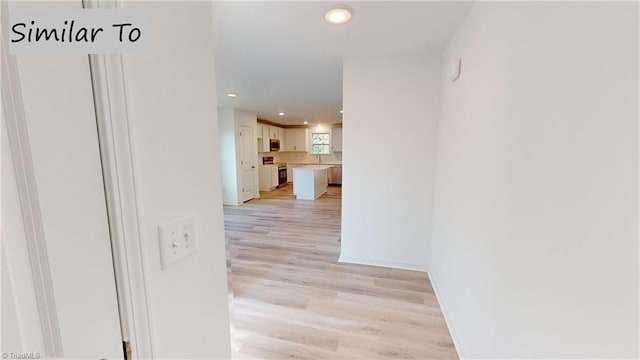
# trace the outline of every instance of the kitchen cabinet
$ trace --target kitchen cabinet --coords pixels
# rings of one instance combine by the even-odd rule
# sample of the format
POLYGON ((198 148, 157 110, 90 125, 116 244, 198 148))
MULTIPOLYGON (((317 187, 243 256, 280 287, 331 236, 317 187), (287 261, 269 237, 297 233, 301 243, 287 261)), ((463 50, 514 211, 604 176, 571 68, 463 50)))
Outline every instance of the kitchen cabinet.
POLYGON ((282 139, 281 131, 285 129, 280 128, 263 124, 262 127, 262 137, 268 139, 282 139))
POLYGON ((266 125, 263 125, 262 133, 262 137, 267 143, 271 136, 270 133, 270 127, 266 125))
POLYGON ((286 143, 284 139, 285 136, 284 129, 264 124, 258 124, 258 146, 259 152, 270 152, 270 140, 275 139, 280 140, 280 146, 282 152, 286 143))
POLYGON ((282 130, 282 129, 275 127, 269 126, 269 138, 272 139, 280 139, 280 130, 282 130))
POLYGON ((342 152, 342 128, 332 128, 331 131, 331 151, 334 152, 342 152))
POLYGON ((259 168, 259 189, 263 191, 267 191, 272 190, 278 187, 279 183, 278 169, 277 165, 260 165, 259 168))
POLYGON ((263 138, 258 140, 258 152, 263 152, 261 153, 270 152, 270 143, 268 139, 263 138))
POLYGON ((259 127, 258 131, 261 133, 261 137, 258 140, 258 152, 270 152, 270 143, 269 139, 270 133, 269 126, 263 125, 262 126, 261 130, 259 127))
POLYGON ((284 151, 295 152, 309 152, 309 136, 308 129, 284 129, 285 139, 285 144, 284 151))
POLYGON ((257 124, 257 132, 256 130, 257 139, 263 139, 263 125, 259 124, 257 124))
POLYGON ((279 184, 279 177, 278 166, 276 165, 274 165, 271 170, 271 187, 273 188, 277 188, 279 184))
POLYGON ((302 167, 298 167, 294 169, 293 190, 296 199, 305 200, 315 200, 325 193, 328 185, 327 176, 327 169, 331 168, 331 165, 309 165, 302 167))
POLYGON ((284 151, 287 142, 285 136, 285 130, 287 129, 280 129, 279 127, 278 132, 278 138, 280 142, 280 151, 284 151))
POLYGON ((287 163, 287 176, 288 182, 293 182, 293 169, 296 168, 300 167, 304 167, 306 165, 298 164, 294 165, 294 164, 287 163))

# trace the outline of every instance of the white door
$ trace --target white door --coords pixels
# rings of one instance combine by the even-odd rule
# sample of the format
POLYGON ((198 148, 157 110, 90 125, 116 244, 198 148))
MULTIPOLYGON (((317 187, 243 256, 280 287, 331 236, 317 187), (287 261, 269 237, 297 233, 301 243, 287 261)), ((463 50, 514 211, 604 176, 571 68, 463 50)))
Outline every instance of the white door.
MULTIPOLYGON (((3 98, 5 113, 3 128, 7 129, 12 151, 2 151, 2 163, 12 163, 15 173, 3 173, 3 199, 8 192, 21 209, 22 216, 6 217, 2 211, 3 243, 10 281, 14 286, 9 286, 13 302, 18 309, 15 314, 19 328, 38 321, 45 328, 39 327, 42 338, 42 348, 29 347, 36 335, 24 333, 25 328, 14 329, 21 338, 22 348, 1 350, 41 352, 41 357, 109 359, 123 358, 122 341, 103 182, 88 57, 84 55, 57 56, 41 54, 21 54, 9 62, 3 57, 3 84, 3 96, 8 90, 12 96, 3 98), (27 303, 35 303, 39 311, 35 314, 23 312, 20 308, 27 303), (31 284, 31 293, 19 291, 27 283, 31 284), (21 272, 23 265, 30 266, 32 271, 21 272), (19 189, 37 189, 37 193, 19 189), (60 91, 60 84, 64 84, 64 91, 60 91)), ((81 8, 81 0, 54 5, 81 8)))
POLYGON ((255 158, 257 153, 255 147, 256 142, 255 141, 253 131, 253 127, 242 125, 240 127, 240 159, 242 172, 241 179, 241 198, 242 202, 255 198, 255 173, 256 169, 255 158))

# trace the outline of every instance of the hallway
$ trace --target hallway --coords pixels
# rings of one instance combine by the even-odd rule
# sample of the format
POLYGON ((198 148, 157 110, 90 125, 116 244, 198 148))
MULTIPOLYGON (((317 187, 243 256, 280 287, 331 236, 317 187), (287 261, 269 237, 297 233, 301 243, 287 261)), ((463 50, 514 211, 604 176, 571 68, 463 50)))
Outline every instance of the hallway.
POLYGON ((234 359, 257 358, 280 359, 284 358, 347 359, 381 358, 446 359, 457 358, 453 344, 426 273, 386 268, 338 263, 340 229, 341 187, 330 187, 327 193, 315 201, 298 201, 293 198, 292 187, 261 193, 262 199, 253 200, 238 207, 224 206, 228 259, 233 297, 231 309, 234 359))

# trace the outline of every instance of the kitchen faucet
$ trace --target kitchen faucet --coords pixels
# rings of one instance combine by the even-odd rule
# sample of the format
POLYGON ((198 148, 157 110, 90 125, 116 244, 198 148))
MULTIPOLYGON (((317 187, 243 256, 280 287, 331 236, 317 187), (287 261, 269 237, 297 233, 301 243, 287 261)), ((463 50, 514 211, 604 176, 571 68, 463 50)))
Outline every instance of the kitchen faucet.
POLYGON ((318 164, 322 163, 321 162, 321 155, 319 154, 317 155, 318 159, 318 164))

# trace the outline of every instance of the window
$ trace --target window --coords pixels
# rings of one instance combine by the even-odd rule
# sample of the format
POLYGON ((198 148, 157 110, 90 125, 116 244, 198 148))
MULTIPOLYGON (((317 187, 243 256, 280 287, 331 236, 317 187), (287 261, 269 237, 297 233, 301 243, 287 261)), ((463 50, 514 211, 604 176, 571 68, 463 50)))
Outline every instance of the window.
POLYGON ((330 137, 329 133, 312 133, 312 154, 330 154, 330 137))

